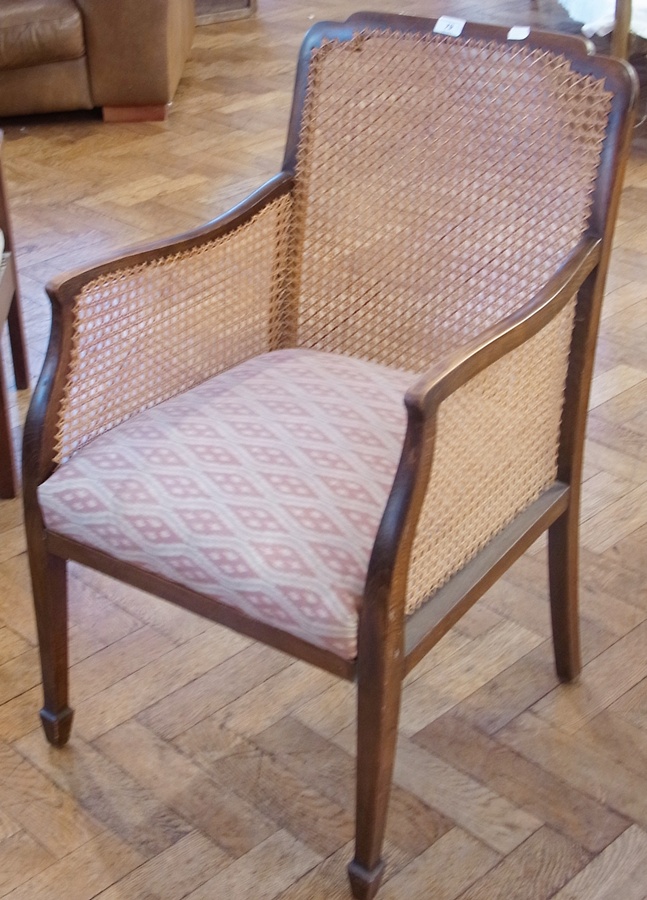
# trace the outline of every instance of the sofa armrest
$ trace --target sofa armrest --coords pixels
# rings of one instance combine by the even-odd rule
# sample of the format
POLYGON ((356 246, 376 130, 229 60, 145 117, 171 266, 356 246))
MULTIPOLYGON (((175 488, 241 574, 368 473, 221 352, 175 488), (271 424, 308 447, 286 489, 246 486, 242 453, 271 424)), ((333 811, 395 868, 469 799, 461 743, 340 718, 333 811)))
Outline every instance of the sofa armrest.
POLYGON ((185 61, 191 46, 195 24, 194 0, 75 0, 83 16, 92 98, 96 106, 111 107, 156 106, 170 102, 180 79, 185 61))

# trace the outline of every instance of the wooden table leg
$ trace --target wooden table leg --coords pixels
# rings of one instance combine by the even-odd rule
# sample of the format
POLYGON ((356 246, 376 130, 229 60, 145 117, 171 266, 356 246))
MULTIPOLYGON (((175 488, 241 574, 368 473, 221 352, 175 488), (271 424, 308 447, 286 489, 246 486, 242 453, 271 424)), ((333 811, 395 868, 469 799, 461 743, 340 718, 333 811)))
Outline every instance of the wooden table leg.
MULTIPOLYGON (((18 389, 25 389, 29 387, 29 377, 26 344, 22 319, 15 255, 15 249, 3 174, 0 166, 0 227, 4 236, 4 252, 0 269, 0 337, 6 320, 8 326, 15 381, 18 389)), ((0 498, 4 499, 14 497, 18 489, 18 484, 11 432, 7 388, 2 361, 2 352, 0 346, 0 498)), ((2 134, 0 130, 0 147, 2 142, 2 134)))
MULTIPOLYGON (((10 308, 7 321, 8 325, 10 342, 16 385, 17 389, 23 390, 29 387, 29 371, 25 337, 18 288, 16 288, 10 308)), ((17 276, 14 272, 15 281, 17 286, 17 276)))
POLYGON ((6 380, 4 374, 2 356, 0 350, 0 498, 7 499, 15 497, 17 492, 17 481, 10 424, 6 380))

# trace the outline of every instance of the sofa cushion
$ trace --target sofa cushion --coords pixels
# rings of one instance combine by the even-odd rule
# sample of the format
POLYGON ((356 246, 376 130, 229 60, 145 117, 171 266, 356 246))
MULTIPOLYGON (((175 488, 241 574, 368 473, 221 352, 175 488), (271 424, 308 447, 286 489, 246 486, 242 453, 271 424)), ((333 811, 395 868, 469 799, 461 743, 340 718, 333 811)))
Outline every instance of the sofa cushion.
POLYGON ((39 500, 47 528, 223 602, 247 614, 351 660, 356 654, 357 615, 372 547, 399 459, 406 425, 403 396, 414 375, 352 358, 307 350, 289 350, 259 356, 128 420, 80 449, 39 488, 39 500))
POLYGON ((85 52, 83 24, 80 12, 73 0, 3 0, 0 21, 0 69, 15 69, 80 58, 85 52))

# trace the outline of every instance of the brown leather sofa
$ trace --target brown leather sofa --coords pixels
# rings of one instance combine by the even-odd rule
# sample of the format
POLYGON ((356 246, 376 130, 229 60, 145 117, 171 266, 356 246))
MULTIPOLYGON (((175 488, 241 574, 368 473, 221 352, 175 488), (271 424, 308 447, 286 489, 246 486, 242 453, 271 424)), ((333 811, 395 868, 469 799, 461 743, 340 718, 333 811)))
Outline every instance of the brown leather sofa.
POLYGON ((0 0, 0 116, 53 112, 102 107, 104 120, 115 121, 162 119, 175 92, 191 45, 195 24, 194 0, 0 0))

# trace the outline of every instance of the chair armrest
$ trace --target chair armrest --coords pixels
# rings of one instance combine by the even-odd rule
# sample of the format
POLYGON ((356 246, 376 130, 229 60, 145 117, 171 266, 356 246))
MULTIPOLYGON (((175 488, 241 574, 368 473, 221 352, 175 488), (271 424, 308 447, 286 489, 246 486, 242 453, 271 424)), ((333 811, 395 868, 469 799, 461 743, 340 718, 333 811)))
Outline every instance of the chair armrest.
POLYGON ((400 463, 375 543, 367 580, 366 598, 377 597, 401 615, 409 615, 422 605, 494 536, 556 480, 564 398, 577 295, 599 262, 601 242, 596 239, 584 239, 556 274, 532 300, 461 350, 438 361, 406 394, 408 425, 400 463))
POLYGON ((52 304, 52 331, 46 359, 30 408, 25 429, 24 458, 25 482, 41 483, 57 465, 89 441, 141 411, 167 399, 248 358, 275 348, 278 343, 281 323, 279 272, 285 250, 292 191, 292 178, 282 173, 230 212, 203 227, 185 235, 136 250, 83 271, 74 272, 50 283, 47 288, 52 304))
POLYGON ((74 0, 82 13, 87 52, 92 98, 96 106, 142 106, 167 104, 172 98, 192 43, 195 21, 193 0, 74 0))

